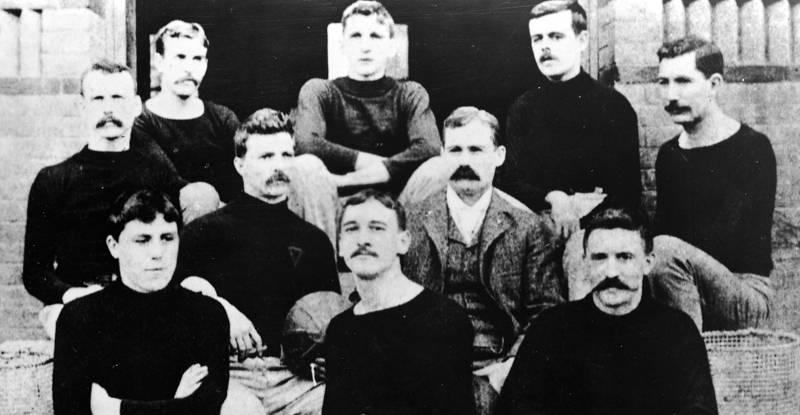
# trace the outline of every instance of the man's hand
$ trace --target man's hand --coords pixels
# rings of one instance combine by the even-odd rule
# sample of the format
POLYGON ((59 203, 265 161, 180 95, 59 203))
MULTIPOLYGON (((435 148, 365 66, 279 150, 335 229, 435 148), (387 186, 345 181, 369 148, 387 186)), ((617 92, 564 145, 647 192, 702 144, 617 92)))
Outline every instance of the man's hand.
POLYGON ((198 364, 194 364, 187 369, 183 374, 180 383, 174 396, 177 399, 188 397, 196 391, 200 387, 202 380, 208 375, 208 370, 206 366, 202 366, 198 364))
POLYGON ((93 293, 99 291, 103 289, 103 287, 99 285, 91 285, 86 287, 73 287, 69 289, 63 294, 62 299, 63 303, 66 304, 76 299, 93 293))
POLYGON ((250 355, 256 354, 260 356, 262 352, 262 339, 255 329, 251 321, 242 313, 232 305, 222 298, 216 298, 224 307, 230 323, 230 346, 237 353, 239 362, 243 361, 250 355))
POLYGON ((587 215, 605 199, 607 195, 602 193, 602 189, 598 188, 595 192, 589 193, 576 193, 569 198, 572 205, 573 210, 578 218, 581 218, 587 215))
POLYGON ((361 169, 340 176, 334 175, 330 175, 337 187, 362 186, 388 182, 391 176, 383 162, 376 163, 371 164, 361 169))
POLYGON ((510 358, 505 361, 489 365, 472 373, 476 376, 486 376, 492 386, 499 395, 509 372, 514 362, 514 358, 510 358))
POLYGON ((364 169, 373 164, 382 164, 385 159, 387 158, 364 152, 359 152, 356 161, 355 166, 355 170, 360 170, 364 169))
POLYGON ((312 376, 312 380, 316 383, 325 381, 326 379, 325 358, 317 358, 314 362, 310 364, 310 367, 312 376))
POLYGON ((572 233, 577 232, 580 224, 579 219, 576 215, 571 202, 571 197, 565 193, 560 191, 551 191, 544 200, 551 204, 551 216, 555 223, 556 233, 565 239, 568 239, 572 233))
POLYGON ((90 408, 93 415, 119 415, 120 413, 121 400, 110 397, 105 389, 94 382, 92 386, 90 402, 90 408))

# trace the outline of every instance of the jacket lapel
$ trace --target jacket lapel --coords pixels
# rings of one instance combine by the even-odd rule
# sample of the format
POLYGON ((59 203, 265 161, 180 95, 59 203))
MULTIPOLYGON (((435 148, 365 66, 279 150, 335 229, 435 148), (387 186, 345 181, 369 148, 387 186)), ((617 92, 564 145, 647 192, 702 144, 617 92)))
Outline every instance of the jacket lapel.
POLYGON ((492 188, 492 198, 484 220, 483 227, 481 232, 480 253, 479 257, 481 273, 483 274, 484 263, 484 259, 489 248, 496 239, 512 226, 510 215, 505 214, 511 207, 492 188))
MULTIPOLYGON (((440 275, 443 271, 442 267, 446 265, 447 246, 448 216, 445 192, 439 192, 428 201, 423 224, 426 232, 433 242, 439 259, 440 269, 436 270, 436 274, 440 275)), ((443 288, 443 282, 442 278, 436 278, 435 280, 439 293, 443 288)))

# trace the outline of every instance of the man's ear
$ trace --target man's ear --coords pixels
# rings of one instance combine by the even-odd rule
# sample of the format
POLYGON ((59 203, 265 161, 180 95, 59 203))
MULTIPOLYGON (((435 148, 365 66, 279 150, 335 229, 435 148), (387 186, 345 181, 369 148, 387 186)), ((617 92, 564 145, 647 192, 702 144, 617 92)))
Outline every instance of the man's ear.
POLYGON ((243 176, 242 169, 243 171, 243 158, 241 158, 237 156, 238 157, 234 157, 233 163, 236 170, 240 176, 243 176))
POLYGON ((142 113, 143 109, 143 104, 139 95, 135 95, 134 100, 134 113, 137 118, 142 113))
POLYGON ((153 65, 158 73, 162 73, 162 67, 164 63, 164 57, 162 54, 156 53, 153 56, 154 60, 153 61, 153 65))
POLYGON ((398 252, 401 255, 405 255, 408 251, 410 247, 411 239, 410 234, 408 230, 405 230, 400 233, 398 252))
POLYGON ((506 149, 504 146, 500 145, 495 150, 495 156, 496 158, 495 167, 499 167, 502 166, 506 158, 506 149))
POLYGON ((709 77, 709 81, 711 82, 712 89, 716 93, 720 87, 724 84, 724 79, 722 75, 718 73, 714 73, 709 77))
POLYGON ((580 45, 582 53, 583 52, 584 52, 588 49, 589 41, 589 36, 588 31, 584 30, 577 35, 580 45))
POLYGON ((119 259, 120 254, 119 251, 119 245, 117 241, 115 240, 113 236, 109 235, 108 235, 106 239, 106 243, 110 253, 115 259, 119 259))
POLYGON ((652 270, 653 270, 655 263, 655 256, 654 252, 651 251, 650 253, 645 256, 645 261, 644 274, 645 276, 649 275, 652 270))

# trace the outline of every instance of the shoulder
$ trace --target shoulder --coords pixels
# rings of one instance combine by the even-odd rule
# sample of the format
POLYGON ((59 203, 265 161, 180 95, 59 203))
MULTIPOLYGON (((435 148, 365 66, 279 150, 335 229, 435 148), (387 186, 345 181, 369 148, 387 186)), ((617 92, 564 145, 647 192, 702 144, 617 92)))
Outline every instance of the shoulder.
POLYGON ((524 232, 537 231, 543 229, 545 225, 542 217, 538 214, 522 207, 522 203, 515 200, 510 201, 504 196, 499 195, 495 188, 492 203, 498 203, 497 208, 513 221, 513 229, 518 232, 524 232))
POLYGON ((204 215, 194 220, 185 226, 181 233, 182 237, 203 235, 203 237, 210 236, 218 236, 223 229, 229 228, 234 226, 235 218, 230 211, 230 204, 217 210, 204 215))
POLYGON ((350 308, 333 317, 330 322, 326 331, 326 341, 334 339, 341 333, 345 331, 349 327, 353 324, 354 318, 353 307, 350 308))
POLYGON ((301 87, 300 94, 301 96, 310 95, 319 95, 327 93, 331 91, 336 88, 332 81, 319 78, 314 78, 309 80, 301 87))
POLYGON ((774 153, 770 139, 764 134, 751 128, 751 127, 746 124, 742 124, 740 130, 736 135, 739 139, 742 146, 762 153, 765 152, 774 153))
POLYGON ((678 134, 662 144, 659 148, 658 154, 658 158, 667 157, 674 154, 677 154, 677 151, 680 150, 679 144, 679 140, 680 134, 678 134))
POLYGON ((228 319, 224 309, 219 302, 207 296, 187 289, 181 286, 177 286, 169 289, 174 289, 176 298, 182 303, 183 307, 186 311, 188 316, 192 316, 202 321, 215 321, 219 322, 223 321, 227 323, 228 319))
POLYGON ((428 98, 428 93, 426 89, 420 84, 414 81, 407 80, 403 81, 397 80, 397 88, 406 95, 424 97, 428 98))
POLYGON ((467 326, 471 328, 471 321, 465 310, 454 302, 440 294, 429 289, 425 288, 419 295, 419 311, 423 317, 414 322, 431 328, 452 327, 455 329, 462 329, 467 326))
POLYGON ((688 337, 701 337, 701 336, 694 322, 689 315, 682 311, 666 305, 651 299, 649 299, 641 304, 648 308, 649 314, 653 320, 652 327, 657 331, 664 333, 670 333, 670 337, 672 337, 679 341, 688 337))
POLYGON ((87 325, 91 327, 98 327, 98 323, 104 317, 110 315, 111 311, 110 305, 114 303, 113 299, 109 299, 109 294, 107 290, 102 290, 83 297, 78 298, 64 305, 58 319, 59 326, 64 325, 71 327, 83 327, 87 325))
POLYGON ((534 88, 525 92, 521 95, 515 99, 510 108, 508 114, 509 118, 517 116, 522 116, 521 112, 530 105, 535 102, 538 98, 539 92, 538 88, 534 88))
POLYGON ((238 122, 238 118, 234 112, 230 109, 222 105, 217 104, 210 101, 203 101, 207 114, 223 119, 227 120, 234 119, 238 122))
POLYGON ((294 212, 289 212, 291 213, 289 226, 292 231, 291 235, 295 237, 298 242, 308 245, 317 245, 320 243, 325 243, 326 245, 330 245, 330 241, 324 231, 323 231, 316 226, 297 216, 294 212))

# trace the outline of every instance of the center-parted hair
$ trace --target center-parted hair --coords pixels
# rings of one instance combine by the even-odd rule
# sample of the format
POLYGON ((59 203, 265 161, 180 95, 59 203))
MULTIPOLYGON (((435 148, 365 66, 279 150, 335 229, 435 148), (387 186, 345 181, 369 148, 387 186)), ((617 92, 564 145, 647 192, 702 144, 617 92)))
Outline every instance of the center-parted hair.
POLYGON ((237 130, 234 137, 235 149, 235 155, 240 158, 245 156, 247 152, 247 141, 251 135, 270 135, 285 132, 292 136, 294 131, 293 123, 290 117, 282 112, 267 108, 265 108, 255 112, 244 121, 237 130))
POLYGON ((476 120, 481 122, 490 127, 492 131, 491 139, 495 147, 501 145, 499 123, 496 117, 485 111, 469 105, 464 107, 460 107, 453 111, 443 122, 443 136, 446 136, 446 130, 462 127, 476 120))
POLYGON ((600 229, 621 229, 638 232, 641 237, 644 244, 644 250, 646 254, 651 253, 653 248, 653 237, 651 233, 646 215, 641 210, 637 210, 630 208, 616 208, 612 207, 601 210, 594 214, 589 220, 585 230, 583 241, 583 247, 585 252, 590 234, 595 230, 600 229))
POLYGON ((575 0, 547 0, 533 7, 530 14, 530 19, 534 19, 568 10, 572 13, 572 24, 573 30, 576 35, 587 30, 587 15, 585 9, 575 0))
POLYGON ((707 79, 716 73, 724 76, 724 58, 722 52, 715 43, 696 36, 688 36, 683 38, 667 42, 662 45, 657 52, 660 62, 664 59, 671 59, 694 52, 695 54, 695 66, 707 79))
POLYGON ((168 38, 179 39, 177 38, 200 39, 202 42, 204 47, 208 49, 209 42, 202 26, 196 23, 189 23, 179 20, 173 20, 158 31, 155 37, 155 45, 156 53, 163 55, 164 53, 164 40, 168 38))
POLYGON ((395 23, 388 11, 380 2, 368 0, 359 0, 347 7, 343 13, 341 22, 343 29, 346 27, 348 19, 354 15, 359 15, 368 16, 375 15, 379 23, 388 25, 390 30, 390 37, 394 37, 395 31, 395 23))
POLYGON ((137 92, 137 85, 136 78, 133 74, 132 70, 128 66, 105 59, 102 59, 90 65, 92 66, 84 72, 81 77, 81 87, 80 92, 83 97, 84 91, 84 81, 87 75, 92 72, 100 72, 105 74, 126 73, 130 76, 133 82, 134 96, 137 92))
POLYGON ((179 231, 181 230, 183 224, 182 215, 180 211, 166 194, 152 189, 143 189, 139 190, 131 190, 124 193, 116 199, 112 206, 109 218, 109 231, 111 236, 118 241, 120 235, 127 223, 138 220, 144 223, 152 223, 156 218, 158 214, 162 214, 166 222, 176 223, 179 231))
POLYGON ((351 196, 344 201, 343 206, 340 212, 337 223, 338 223, 337 229, 341 230, 343 216, 349 206, 354 206, 363 204, 371 200, 376 200, 384 206, 394 211, 397 218, 398 228, 402 231, 406 230, 406 217, 405 210, 400 202, 388 192, 372 189, 365 189, 351 196))

